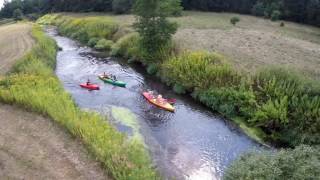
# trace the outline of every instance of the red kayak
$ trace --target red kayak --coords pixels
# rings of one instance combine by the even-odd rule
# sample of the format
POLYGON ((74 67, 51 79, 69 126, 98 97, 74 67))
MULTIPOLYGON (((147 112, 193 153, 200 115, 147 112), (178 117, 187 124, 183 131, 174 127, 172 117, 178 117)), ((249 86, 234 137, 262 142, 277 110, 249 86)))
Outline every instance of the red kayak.
POLYGON ((84 88, 91 90, 99 90, 100 89, 98 85, 92 84, 80 84, 81 87, 84 88))

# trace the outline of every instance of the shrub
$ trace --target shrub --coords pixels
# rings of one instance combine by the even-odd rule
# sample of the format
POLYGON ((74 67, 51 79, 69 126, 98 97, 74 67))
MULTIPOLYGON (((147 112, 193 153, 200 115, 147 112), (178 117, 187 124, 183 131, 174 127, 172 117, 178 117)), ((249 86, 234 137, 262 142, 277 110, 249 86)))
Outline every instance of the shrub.
POLYGON ((190 53, 189 51, 178 56, 173 57, 163 63, 161 69, 162 80, 166 82, 171 85, 178 84, 186 88, 186 90, 191 91, 197 88, 203 89, 207 89, 211 87, 220 87, 231 86, 235 85, 239 83, 241 78, 236 71, 234 71, 224 58, 224 57, 216 53, 196 52, 190 53))
POLYGON ((110 40, 102 39, 100 39, 94 47, 95 49, 100 50, 111 50, 111 48, 113 44, 114 43, 110 40))
POLYGON ((93 37, 92 39, 91 37, 87 44, 89 47, 94 47, 97 43, 99 40, 99 38, 93 37))
POLYGON ((155 75, 158 71, 158 65, 156 64, 149 64, 147 67, 147 73, 151 75, 155 75))
POLYGON ((313 147, 305 146, 300 146, 292 150, 282 150, 278 152, 273 153, 269 152, 255 153, 250 153, 245 155, 241 157, 230 166, 227 171, 224 177, 225 180, 242 179, 270 179, 277 180, 290 179, 297 180, 318 179, 320 176, 319 165, 320 167, 320 147, 318 146, 313 147))
POLYGON ((248 119, 252 118, 257 108, 257 104, 255 95, 252 89, 246 87, 243 85, 239 87, 229 87, 215 88, 213 87, 207 90, 198 90, 192 95, 201 102, 209 107, 214 110, 224 115, 225 116, 230 118, 238 116, 248 119))
POLYGON ((22 10, 18 8, 19 9, 15 9, 13 12, 12 17, 16 20, 22 20, 23 18, 23 14, 22 10))
POLYGON ((280 27, 284 27, 285 25, 284 21, 283 23, 282 21, 280 24, 280 27))
POLYGON ((241 19, 237 17, 233 17, 230 19, 230 23, 235 26, 240 20, 241 19))
POLYGON ((173 89, 175 93, 179 94, 183 94, 187 93, 185 87, 183 87, 183 86, 178 84, 174 84, 173 89))
POLYGON ((253 119, 258 125, 267 126, 272 131, 276 130, 280 134, 280 138, 286 142, 290 142, 290 145, 294 145, 303 143, 314 144, 319 144, 320 142, 319 134, 320 126, 318 122, 320 115, 320 93, 319 82, 305 78, 302 74, 281 68, 274 68, 270 69, 266 69, 259 73, 254 79, 254 90, 257 97, 257 101, 261 108, 257 113, 255 118, 253 119))
POLYGON ((127 35, 126 35, 119 39, 112 47, 112 49, 111 54, 114 56, 121 56, 130 59, 140 59, 141 55, 140 56, 139 45, 139 35, 136 33, 132 33, 127 35))

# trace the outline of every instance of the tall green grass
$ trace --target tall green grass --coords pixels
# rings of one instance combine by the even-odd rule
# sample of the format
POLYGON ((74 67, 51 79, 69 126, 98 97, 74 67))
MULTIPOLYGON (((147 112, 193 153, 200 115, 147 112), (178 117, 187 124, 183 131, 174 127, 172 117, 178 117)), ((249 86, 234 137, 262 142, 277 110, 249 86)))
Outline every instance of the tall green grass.
POLYGON ((221 55, 199 52, 189 52, 175 57, 173 57, 163 63, 161 69, 161 77, 163 81, 182 92, 188 92, 192 93, 193 97, 212 109, 231 119, 241 119, 249 126, 263 130, 266 135, 261 135, 272 141, 286 144, 294 146, 300 144, 320 144, 320 83, 307 78, 297 72, 282 68, 272 68, 264 69, 252 77, 235 71, 221 55))
POLYGON ((65 92, 59 81, 55 76, 53 72, 55 65, 55 59, 57 48, 55 42, 46 36, 42 31, 40 27, 35 26, 32 33, 37 41, 36 45, 31 52, 21 59, 14 67, 10 75, 0 80, 0 101, 5 103, 16 104, 49 117, 68 129, 72 135, 80 138, 87 146, 106 169, 110 176, 116 179, 121 179, 125 180, 130 179, 138 180, 145 179, 159 179, 157 173, 151 166, 151 162, 147 152, 142 145, 137 142, 129 141, 124 135, 120 133, 107 123, 106 119, 94 113, 84 112, 77 107, 69 94, 65 92))
MULTIPOLYGON (((46 15, 41 18, 37 21, 40 24, 49 24, 57 26, 60 34, 71 37, 85 44, 89 43, 90 39, 95 38, 100 40, 102 39, 111 40, 113 35, 116 33, 119 27, 117 23, 115 23, 112 19, 105 17, 95 17, 79 18, 75 18, 67 16, 63 16, 58 14, 51 15, 46 15)), ((91 44, 92 48, 97 44, 91 44)))

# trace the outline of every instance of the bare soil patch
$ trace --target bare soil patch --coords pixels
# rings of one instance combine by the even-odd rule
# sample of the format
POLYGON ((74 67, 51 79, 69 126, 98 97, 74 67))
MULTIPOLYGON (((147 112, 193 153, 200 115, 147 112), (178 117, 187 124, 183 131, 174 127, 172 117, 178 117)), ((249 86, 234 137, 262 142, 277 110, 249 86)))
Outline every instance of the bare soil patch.
POLYGON ((107 179, 100 165, 87 154, 89 154, 81 143, 77 140, 73 138, 61 128, 54 123, 47 119, 34 114, 23 111, 15 107, 0 104, 0 175, 3 179, 107 179))

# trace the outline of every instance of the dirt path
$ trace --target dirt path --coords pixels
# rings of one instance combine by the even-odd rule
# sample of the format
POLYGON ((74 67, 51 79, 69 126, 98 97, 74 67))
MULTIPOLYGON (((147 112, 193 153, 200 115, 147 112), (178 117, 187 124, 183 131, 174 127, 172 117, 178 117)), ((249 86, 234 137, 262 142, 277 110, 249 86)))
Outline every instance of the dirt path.
MULTIPOLYGON (((32 113, 26 112, 15 107, 0 104, 0 179, 84 179, 108 179, 100 165, 90 156, 82 143, 73 138, 63 129, 49 119, 40 116, 32 113)), ((30 50, 34 42, 30 34, 31 26, 27 24, 15 24, 0 27, 0 75, 5 74, 15 62, 19 58, 29 50, 30 50)))
POLYGON ((32 113, 28 113, 17 108, 5 105, 0 105, 0 162, 0 177, 7 179, 96 179, 106 179, 105 175, 97 162, 93 161, 81 143, 73 138, 61 128, 57 126, 54 122, 39 116, 32 113))
POLYGON ((34 42, 33 38, 31 36, 31 28, 32 28, 30 24, 22 23, 17 23, 19 24, 15 24, 0 26, 0 75, 3 74, 9 70, 16 60, 23 56, 28 50, 30 50, 34 42))

